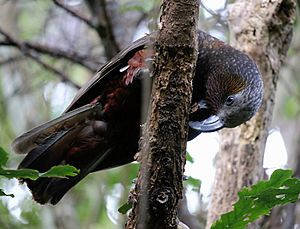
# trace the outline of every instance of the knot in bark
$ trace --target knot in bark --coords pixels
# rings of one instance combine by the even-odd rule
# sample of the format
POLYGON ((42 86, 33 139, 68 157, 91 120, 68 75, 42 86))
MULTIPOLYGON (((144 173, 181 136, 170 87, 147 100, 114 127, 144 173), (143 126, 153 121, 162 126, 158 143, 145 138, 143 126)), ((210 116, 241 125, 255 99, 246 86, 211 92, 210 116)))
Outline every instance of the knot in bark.
POLYGON ((162 214, 168 214, 173 205, 172 200, 174 198, 174 194, 170 188, 163 188, 165 189, 160 189, 153 193, 153 197, 151 202, 152 210, 154 213, 155 214, 161 215, 162 214))

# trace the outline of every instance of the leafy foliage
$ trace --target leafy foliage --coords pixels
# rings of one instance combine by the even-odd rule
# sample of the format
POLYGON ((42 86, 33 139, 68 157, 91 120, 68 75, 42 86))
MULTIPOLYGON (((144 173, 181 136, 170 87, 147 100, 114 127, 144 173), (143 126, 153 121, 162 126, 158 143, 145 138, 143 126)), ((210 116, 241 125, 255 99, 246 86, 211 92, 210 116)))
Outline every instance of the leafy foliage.
MULTIPOLYGON (((39 178, 40 177, 56 177, 63 178, 69 176, 76 176, 79 172, 79 170, 72 166, 68 165, 63 165, 55 166, 51 168, 47 171, 43 173, 39 173, 39 171, 31 169, 23 169, 15 170, 5 169, 4 170, 3 165, 4 167, 8 160, 8 154, 1 146, 0 149, 0 177, 4 177, 8 179, 16 178, 19 179, 28 179, 35 180, 39 178)), ((14 197, 14 195, 12 194, 6 194, 4 191, 0 189, 0 196, 7 196, 14 197)))
POLYGON ((1 146, 0 148, 0 167, 1 169, 3 165, 4 166, 7 162, 8 160, 8 155, 1 146))
POLYGON ((10 179, 15 178, 19 179, 24 178, 28 179, 35 180, 39 177, 39 172, 37 170, 27 169, 13 170, 5 169, 1 168, 0 171, 0 176, 10 179))
POLYGON ((8 194, 4 192, 4 191, 0 189, 0 196, 7 196, 14 197, 14 195, 12 194, 8 194))
POLYGON ((298 115, 300 110, 299 101, 294 97, 289 97, 284 105, 284 107, 283 112, 284 110, 284 115, 288 118, 294 118, 298 115))
POLYGON ((186 161, 191 162, 189 163, 194 163, 194 159, 193 158, 189 153, 190 152, 186 152, 186 161))
POLYGON ((133 206, 133 204, 129 202, 127 202, 121 206, 118 210, 118 212, 122 214, 126 214, 133 206))
POLYGON ((199 192, 200 192, 201 186, 201 180, 194 178, 190 176, 189 176, 187 180, 186 179, 186 183, 190 185, 192 188, 192 190, 199 192))
POLYGON ((59 166, 54 166, 44 173, 41 173, 40 172, 39 177, 56 177, 63 178, 67 176, 76 176, 79 172, 79 170, 72 166, 68 165, 57 165, 59 166))
POLYGON ((269 181, 261 181, 249 188, 243 188, 238 194, 239 199, 234 205, 234 210, 230 212, 223 214, 219 220, 214 224, 212 225, 211 229, 229 228, 234 229, 240 229, 244 228, 251 222, 257 219, 263 215, 269 214, 270 210, 277 205, 283 205, 288 203, 295 202, 299 199, 300 189, 300 180, 296 178, 291 177, 293 172, 290 170, 285 170, 279 169, 274 171, 269 181))

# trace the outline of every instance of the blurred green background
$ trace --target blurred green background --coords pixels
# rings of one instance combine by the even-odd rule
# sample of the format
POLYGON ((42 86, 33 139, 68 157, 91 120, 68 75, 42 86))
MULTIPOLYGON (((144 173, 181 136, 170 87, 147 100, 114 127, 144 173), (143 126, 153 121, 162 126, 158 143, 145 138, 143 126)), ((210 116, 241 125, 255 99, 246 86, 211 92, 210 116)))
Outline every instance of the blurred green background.
MULTIPOLYGON (((56 1, 63 4, 64 8, 50 0, 0 0, 0 140, 0 144, 10 155, 8 168, 16 168, 22 157, 10 151, 10 143, 16 136, 33 127, 59 115, 66 107, 76 93, 77 87, 82 85, 109 59, 119 50, 125 47, 136 38, 157 27, 159 7, 159 1, 139 0, 123 0, 119 1, 109 0, 74 0, 56 1), (8 40, 1 31, 6 33, 12 38, 8 40)), ((17 228, 44 228, 49 229, 72 228, 108 229, 122 228, 127 217, 116 210, 127 201, 128 194, 138 170, 138 163, 125 166, 90 175, 67 194, 59 204, 54 207, 49 205, 43 206, 34 203, 27 188, 16 180, 0 179, 0 186, 8 193, 14 193, 15 197, 0 197, 0 229, 17 228)), ((299 160, 300 146, 299 119, 300 103, 300 81, 298 75, 300 71, 299 12, 298 14, 293 42, 279 81, 273 125, 284 141, 284 148, 288 161, 282 161, 282 165, 295 169, 299 160)), ((187 197, 180 204, 180 214, 195 222, 194 228, 202 228, 205 222, 209 194, 203 199, 199 178, 196 176, 185 182, 187 197)), ((214 4, 210 1, 204 1, 200 14, 200 28, 223 40, 228 42, 228 29, 226 19, 226 9, 230 1, 219 1, 214 4)), ((196 157, 191 153, 187 160, 189 165, 194 163, 196 157)), ((213 176, 208 178, 213 182, 213 176)))

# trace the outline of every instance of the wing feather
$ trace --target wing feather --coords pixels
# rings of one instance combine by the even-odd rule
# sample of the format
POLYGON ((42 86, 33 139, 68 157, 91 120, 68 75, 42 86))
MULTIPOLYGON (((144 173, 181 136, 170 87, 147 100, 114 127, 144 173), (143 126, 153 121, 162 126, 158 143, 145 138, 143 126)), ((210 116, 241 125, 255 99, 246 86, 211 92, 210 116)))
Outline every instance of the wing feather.
POLYGON ((79 91, 71 103, 64 112, 68 112, 86 103, 86 98, 91 98, 90 93, 101 90, 94 90, 95 88, 100 87, 104 85, 103 81, 108 80, 106 76, 114 76, 113 72, 120 72, 120 70, 124 69, 128 64, 129 59, 134 55, 136 51, 140 50, 153 45, 154 39, 157 33, 152 33, 152 34, 144 36, 133 43, 128 47, 122 50, 98 71, 93 78, 86 83, 79 91))
POLYGON ((11 146, 13 150, 17 153, 22 154, 27 154, 35 148, 40 145, 43 140, 50 136, 55 132, 62 131, 71 128, 76 124, 92 119, 95 117, 101 117, 102 108, 100 104, 88 104, 86 105, 71 111, 63 114, 57 118, 52 120, 32 129, 18 137, 12 142, 11 146))

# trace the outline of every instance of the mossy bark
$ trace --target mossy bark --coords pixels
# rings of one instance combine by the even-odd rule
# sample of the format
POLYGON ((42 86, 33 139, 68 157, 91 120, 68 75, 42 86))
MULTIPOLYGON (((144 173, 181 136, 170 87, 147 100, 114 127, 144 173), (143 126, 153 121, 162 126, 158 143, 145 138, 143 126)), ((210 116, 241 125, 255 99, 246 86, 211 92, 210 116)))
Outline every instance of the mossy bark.
POLYGON ((191 0, 182 1, 176 0, 165 0, 162 5, 161 26, 155 46, 156 53, 154 62, 153 71, 154 82, 152 94, 151 107, 144 135, 142 139, 141 148, 139 156, 141 165, 135 189, 133 193, 134 206, 127 223, 126 228, 140 228, 144 229, 151 228, 177 228, 177 206, 178 202, 182 197, 182 178, 184 170, 188 121, 192 91, 192 80, 196 62, 197 54, 197 37, 198 5, 197 1, 191 0))

